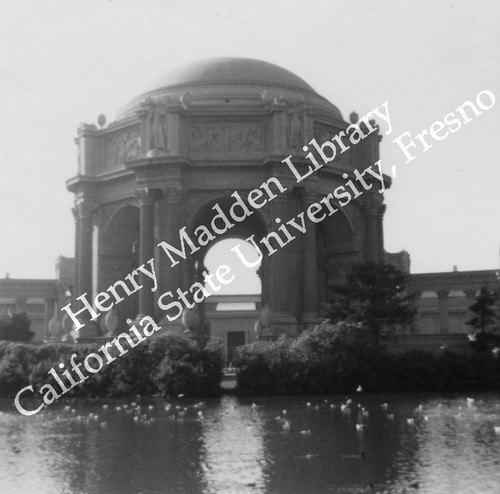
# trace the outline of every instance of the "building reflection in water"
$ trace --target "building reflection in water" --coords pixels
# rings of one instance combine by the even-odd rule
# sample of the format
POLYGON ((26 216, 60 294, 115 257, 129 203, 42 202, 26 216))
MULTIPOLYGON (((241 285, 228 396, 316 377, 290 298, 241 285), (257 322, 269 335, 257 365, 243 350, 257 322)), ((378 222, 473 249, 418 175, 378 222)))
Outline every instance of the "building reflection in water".
POLYGON ((420 446, 416 452, 417 457, 416 476, 419 480, 419 488, 431 492, 465 492, 500 492, 500 471, 499 467, 500 449, 500 442, 494 428, 499 419, 500 403, 492 401, 490 395, 486 400, 477 394, 475 399, 465 397, 429 400, 424 405, 421 413, 417 415, 419 422, 413 433, 420 446))
POLYGON ((202 440, 201 463, 208 492, 218 493, 255 492, 255 488, 263 488, 265 481, 266 456, 263 442, 264 424, 259 413, 258 407, 254 407, 250 404, 242 405, 235 397, 224 397, 222 405, 205 411, 202 430, 202 440))
POLYGON ((500 436, 494 428, 500 424, 500 403, 497 395, 491 394, 475 395, 473 403, 464 397, 442 397, 418 395, 356 395, 345 409, 346 397, 280 397, 242 398, 230 397, 198 403, 194 400, 180 400, 167 406, 159 400, 143 400, 140 407, 141 419, 130 412, 130 400, 114 400, 105 410, 102 403, 91 400, 70 402, 76 409, 74 414, 64 402, 28 419, 15 412, 10 401, 0 400, 0 492, 31 494, 187 493, 191 494, 274 493, 301 494, 321 492, 365 492, 373 484, 377 492, 397 492, 444 493, 498 493, 500 484, 500 436))

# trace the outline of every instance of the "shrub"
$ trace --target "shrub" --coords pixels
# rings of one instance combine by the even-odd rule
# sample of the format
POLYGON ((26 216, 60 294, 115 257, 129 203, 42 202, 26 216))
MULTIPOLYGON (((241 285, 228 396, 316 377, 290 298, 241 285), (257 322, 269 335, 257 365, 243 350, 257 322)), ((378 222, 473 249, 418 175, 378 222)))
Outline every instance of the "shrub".
POLYGON ((352 392, 361 384, 363 391, 452 391, 478 388, 500 389, 500 360, 488 354, 480 356, 473 354, 459 355, 448 352, 433 354, 424 351, 414 350, 398 355, 389 355, 380 347, 370 344, 371 340, 362 326, 344 322, 333 325, 327 321, 293 339, 282 339, 271 342, 258 342, 237 349, 235 363, 239 368, 237 376, 238 392, 242 394, 311 394, 352 392))
POLYGON ((192 396, 217 396, 221 393, 220 385, 223 367, 222 348, 221 342, 214 340, 209 340, 205 348, 201 350, 189 344, 183 339, 171 337, 167 353, 159 364, 154 380, 156 387, 163 396, 176 396, 180 394, 192 396))
MULTIPOLYGON (((120 357, 116 349, 116 359, 93 375, 84 370, 82 371, 88 378, 70 390, 65 396, 83 396, 94 397, 127 396, 138 394, 146 395, 160 393, 170 395, 184 393, 193 396, 217 396, 220 392, 220 383, 222 376, 222 347, 216 342, 210 342, 204 350, 191 345, 185 340, 168 335, 158 335, 143 342, 120 357)), ((70 360, 73 353, 77 353, 76 362, 83 362, 86 356, 92 353, 100 353, 97 345, 71 345, 48 343, 39 347, 23 344, 1 342, 0 347, 0 396, 13 396, 22 388, 31 383, 36 390, 47 383, 59 389, 49 372, 53 367, 60 376, 64 369, 59 369, 59 363, 65 364, 66 368, 70 368, 70 360)), ((71 376, 77 381, 77 374, 70 370, 71 376)), ((65 383, 67 378, 61 377, 65 383)))

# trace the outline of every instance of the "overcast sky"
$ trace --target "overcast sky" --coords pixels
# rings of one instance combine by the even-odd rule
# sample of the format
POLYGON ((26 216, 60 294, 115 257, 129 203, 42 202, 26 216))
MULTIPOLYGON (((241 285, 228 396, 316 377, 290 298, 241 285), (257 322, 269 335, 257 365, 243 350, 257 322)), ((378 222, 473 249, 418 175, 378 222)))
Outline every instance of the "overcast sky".
POLYGON ((65 189, 65 181, 76 173, 76 128, 80 122, 95 123, 98 114, 104 113, 111 122, 122 105, 149 87, 171 67, 192 60, 218 56, 235 56, 255 58, 278 64, 296 73, 339 108, 346 120, 353 109, 362 114, 388 101, 393 125, 393 134, 384 137, 380 148, 385 170, 390 173, 392 165, 398 166, 392 189, 386 193, 385 246, 391 253, 405 248, 411 254, 412 272, 447 271, 457 264, 459 270, 495 269, 499 267, 500 225, 500 58, 498 27, 500 20, 500 2, 490 1, 398 1, 362 2, 298 0, 237 2, 220 0, 190 1, 11 1, 1 0, 0 31, 0 212, 0 276, 7 272, 14 278, 52 278, 57 255, 73 256, 74 224, 71 212, 73 196, 65 189), (496 105, 433 147, 409 164, 392 140, 407 130, 414 135, 487 88, 497 96, 496 105))

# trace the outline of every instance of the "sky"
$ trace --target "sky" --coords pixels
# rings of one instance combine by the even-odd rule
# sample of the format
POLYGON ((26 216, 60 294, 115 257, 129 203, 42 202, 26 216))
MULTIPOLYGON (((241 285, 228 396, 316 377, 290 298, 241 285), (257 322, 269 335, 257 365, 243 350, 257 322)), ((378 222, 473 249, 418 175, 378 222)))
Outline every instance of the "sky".
POLYGON ((409 251, 412 273, 451 271, 455 265, 460 270, 499 269, 500 229, 500 63, 499 1, 399 1, 359 2, 304 0, 235 2, 226 0, 198 1, 23 1, 0 0, 0 212, 0 277, 8 272, 11 278, 54 278, 56 257, 74 255, 74 222, 71 211, 73 199, 64 182, 76 174, 76 130, 80 122, 94 123, 102 112, 111 123, 122 105, 145 90, 172 67, 203 58, 226 56, 256 58, 279 65, 297 74, 338 107, 346 120, 354 109, 360 116, 388 101, 393 129, 381 142, 381 155, 386 173, 397 172, 391 189, 386 193, 385 247, 388 252, 409 251), (485 89, 495 93, 495 105, 425 152, 416 150, 416 159, 409 163, 393 140, 407 131, 414 136, 485 89))

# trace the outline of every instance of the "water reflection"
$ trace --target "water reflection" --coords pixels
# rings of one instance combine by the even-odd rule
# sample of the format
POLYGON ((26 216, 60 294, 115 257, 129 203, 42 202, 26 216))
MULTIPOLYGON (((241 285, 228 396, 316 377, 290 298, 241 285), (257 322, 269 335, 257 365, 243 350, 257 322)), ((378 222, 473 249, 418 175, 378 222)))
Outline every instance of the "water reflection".
POLYGON ((350 397, 275 397, 248 399, 229 397, 204 402, 181 400, 168 404, 155 400, 78 401, 59 403, 32 417, 19 416, 9 401, 0 401, 0 492, 29 493, 287 493, 368 492, 411 493, 495 493, 500 491, 500 434, 494 430, 500 425, 500 398, 493 394, 467 396, 391 395, 365 395, 360 393, 350 397))
POLYGON ((220 494, 227 493, 254 492, 265 487, 265 476, 264 472, 267 462, 263 441, 264 431, 264 423, 257 407, 247 404, 239 403, 235 397, 227 397, 222 400, 221 406, 210 410, 209 414, 203 422, 202 466, 207 484, 207 492, 220 494))

